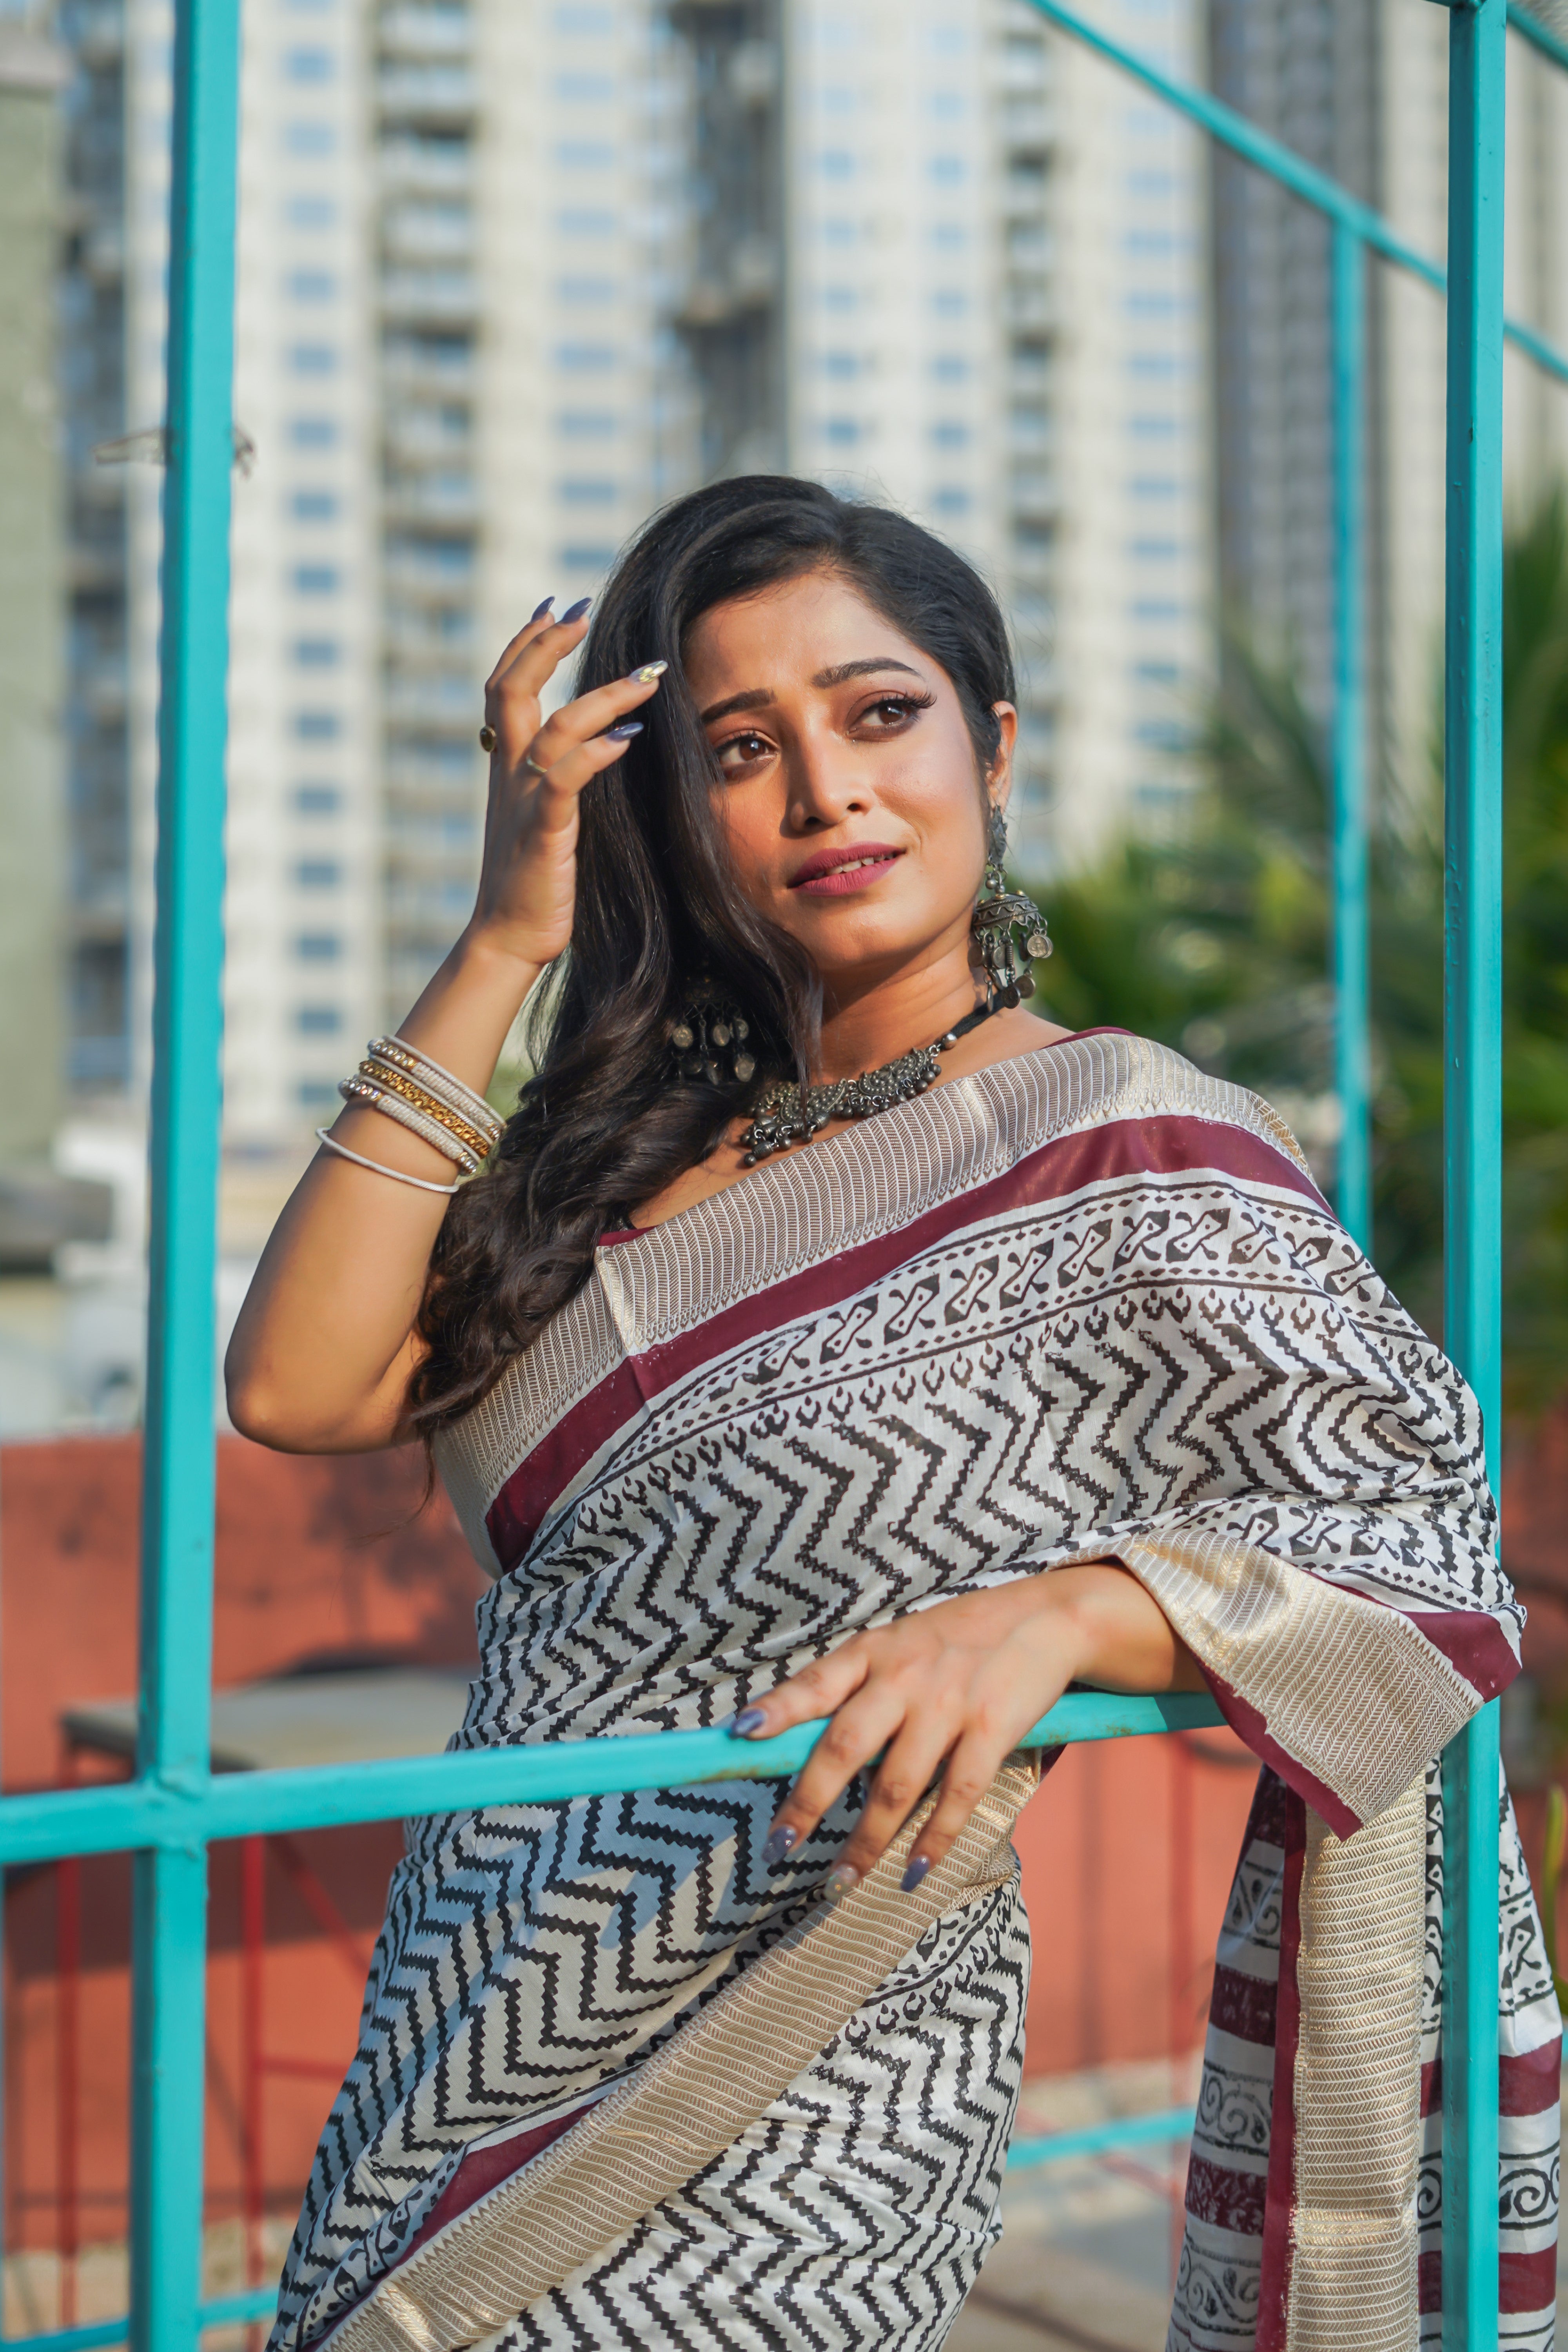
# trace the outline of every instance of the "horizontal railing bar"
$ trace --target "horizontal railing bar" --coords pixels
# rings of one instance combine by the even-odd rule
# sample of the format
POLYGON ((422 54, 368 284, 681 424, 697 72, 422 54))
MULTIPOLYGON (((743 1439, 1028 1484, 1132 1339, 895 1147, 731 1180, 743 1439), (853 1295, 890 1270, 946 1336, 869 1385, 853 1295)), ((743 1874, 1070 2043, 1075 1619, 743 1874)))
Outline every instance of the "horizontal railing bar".
MULTIPOLYGON (((108 1786, 0 1799, 0 1864, 19 1865, 93 1853, 161 1847, 188 1848, 226 1839, 472 1809, 486 1804, 543 1802, 723 1780, 786 1778, 802 1769, 826 1726, 818 1720, 766 1741, 737 1740, 722 1730, 671 1731, 323 1766, 237 1772, 186 1783, 151 1777, 108 1786)), ((1142 1696, 1070 1691, 1026 1736, 1022 1746, 1042 1748, 1208 1727, 1224 1719, 1207 1694, 1168 1694, 1142 1696)))
MULTIPOLYGON (((1171 76, 1057 0, 1030 0, 1030 5, 1055 26, 1118 67, 1216 139, 1332 219, 1340 220, 1368 246, 1443 294, 1447 289, 1447 271, 1400 236, 1382 215, 1225 102, 1171 76)), ((1504 334, 1546 372, 1568 383, 1568 356, 1533 329, 1509 319, 1504 321, 1504 334)), ((1510 10, 1522 33, 1535 38, 1534 23, 1522 10, 1510 10)))
POLYGON ((1186 2105, 1147 2114, 1110 2118, 1096 2125, 1015 2140, 1009 2147, 1006 2162, 1008 2170, 1034 2168, 1056 2161, 1116 2152, 1124 2148, 1186 2138, 1195 2126, 1195 2106, 1186 2105))
MULTIPOLYGON (((0 2337, 0 2352, 106 2352, 106 2348, 127 2343, 130 2333, 130 2315, 121 2315, 72 2327, 15 2337, 0 2337)), ((207 2301, 198 2306, 198 2326, 204 2330, 273 2320, 278 2307, 276 2287, 259 2287, 207 2301)))
POLYGON ((1568 42, 1550 28, 1533 11, 1518 4, 1518 0, 1509 0, 1506 16, 1508 25, 1562 70, 1568 71, 1568 42))
MULTIPOLYGON (((1188 2137, 1195 2124, 1195 2108, 1187 2106, 1107 2119, 1096 2125, 1015 2140, 1005 2159, 1008 2170, 1033 2168, 1056 2161, 1090 2157, 1188 2137)), ((68 2329, 0 2339, 0 2352, 103 2352, 128 2340, 129 2318, 124 2315, 68 2329)), ((272 2319, 278 2307, 275 2289, 257 2288, 201 2305, 197 2316, 203 2329, 272 2319)))

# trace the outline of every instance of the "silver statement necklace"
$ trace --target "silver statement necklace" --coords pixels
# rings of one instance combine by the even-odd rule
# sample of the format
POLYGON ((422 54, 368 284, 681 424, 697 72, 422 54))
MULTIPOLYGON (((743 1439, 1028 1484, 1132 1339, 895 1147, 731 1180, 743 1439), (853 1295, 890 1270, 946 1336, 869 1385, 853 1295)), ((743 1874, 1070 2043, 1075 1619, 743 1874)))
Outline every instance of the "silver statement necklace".
POLYGON ((834 1119, 869 1118, 911 1099, 927 1090, 940 1076, 940 1055, 999 1010, 1005 1000, 995 995, 931 1044, 917 1048, 879 1067, 856 1076, 804 1087, 795 1081, 776 1081, 766 1088, 741 1140, 745 1148, 744 1164, 748 1166, 795 1142, 807 1140, 834 1119))

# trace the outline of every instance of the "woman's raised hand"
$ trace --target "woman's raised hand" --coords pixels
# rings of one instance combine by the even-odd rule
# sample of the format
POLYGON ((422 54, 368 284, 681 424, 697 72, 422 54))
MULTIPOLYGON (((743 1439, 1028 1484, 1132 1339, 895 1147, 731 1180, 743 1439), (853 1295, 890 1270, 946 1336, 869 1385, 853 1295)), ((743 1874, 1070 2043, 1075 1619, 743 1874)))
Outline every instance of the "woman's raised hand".
POLYGON ((543 720, 540 697, 558 665, 577 648, 587 630, 585 602, 555 621, 546 604, 507 646, 486 685, 485 721, 494 736, 482 865, 472 930, 475 938, 523 965, 542 967, 563 952, 570 939, 574 914, 579 794, 589 779, 612 765, 641 726, 628 716, 655 693, 667 664, 652 662, 628 677, 582 695, 543 720))

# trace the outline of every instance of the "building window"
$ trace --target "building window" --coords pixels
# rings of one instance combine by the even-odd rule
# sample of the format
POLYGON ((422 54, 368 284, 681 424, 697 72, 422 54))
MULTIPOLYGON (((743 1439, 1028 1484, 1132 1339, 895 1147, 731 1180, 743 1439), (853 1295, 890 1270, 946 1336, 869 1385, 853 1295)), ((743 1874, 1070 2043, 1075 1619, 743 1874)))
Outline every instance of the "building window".
POLYGON ((295 664, 304 667, 324 668, 335 667, 340 657, 340 647, 336 641, 316 638, 306 638, 294 641, 291 650, 295 664))
POLYGON ((576 505, 598 505, 613 503, 617 495, 617 486, 613 480, 582 478, 567 478, 557 484, 557 494, 563 502, 576 505))
POLYGON ((336 281, 330 273, 319 270, 297 270, 289 274, 287 282, 288 293, 292 299, 301 302, 325 302, 332 299, 336 289, 336 281))
POLYGON ((856 353, 840 351, 827 351, 819 354, 818 364, 821 373, 829 379, 836 381, 852 380, 861 373, 861 361, 856 353))
POLYGON ((286 50, 282 62, 283 76, 287 80, 297 85, 319 85, 327 83, 332 79, 334 68, 333 56, 330 50, 317 47, 299 47, 286 50))
POLYGON ((971 373, 970 362, 964 356, 957 354, 944 354, 934 357, 931 363, 931 373, 938 383, 954 383, 965 381, 971 373))
POLYGON ((323 1035, 338 1033, 343 1025, 342 1013, 338 1007, 325 1004, 303 1004, 295 1009, 295 1025, 301 1034, 309 1035, 323 1035))
POLYGON ((563 437, 572 439, 597 439, 613 436, 617 429, 618 421, 615 415, 609 412, 574 410, 559 413, 555 419, 555 429, 563 437))
POLYGON ((617 159, 616 148, 609 143, 577 141, 569 141, 557 143, 554 152, 554 161, 563 168, 604 171, 613 168, 617 159))
POLYGON ((606 304, 614 301, 616 290, 615 282, 609 278, 598 278, 570 277, 557 279, 555 289, 557 299, 563 303, 577 305, 606 304))
POLYGON ((289 347, 288 363, 294 373, 319 376, 330 374, 335 370, 337 354, 331 346, 314 343, 299 343, 289 347))
POLYGON ((967 174, 963 158, 956 156, 940 156, 931 157, 928 165, 928 176, 937 185, 951 186, 962 184, 967 174))
POLYGON ((832 417, 823 420, 821 429, 824 439, 833 446, 849 446, 854 445, 861 438, 862 427, 858 421, 844 417, 832 417))
POLYGON ((554 355, 556 364, 564 370, 579 371, 607 370, 615 365, 616 354, 613 347, 578 343, 557 345, 554 355))
POLYGON ((607 571, 615 559, 616 550, 613 545, 563 545, 558 551, 558 560, 563 568, 570 572, 586 574, 596 574, 607 571))
POLYGON ((934 315, 943 318, 956 318, 965 314, 969 307, 967 295, 957 289, 939 289, 931 296, 931 308, 934 315))
POLYGON ((313 962, 327 962, 335 961, 341 956, 342 944, 338 935, 321 932, 299 934, 294 940, 294 952, 300 961, 313 962))
POLYGON ((948 516, 957 516, 969 512, 973 503, 971 493, 967 489, 954 486, 946 486, 936 489, 931 493, 931 505, 934 512, 948 516))
POLYGON ((616 215, 613 211, 581 208, 568 208, 558 212, 555 217, 556 229, 563 236, 607 236, 615 234, 618 225, 616 215))
POLYGON ((290 510, 297 520, 307 521, 327 521, 335 518, 339 509, 339 501, 334 493, 320 490, 301 490, 294 492, 289 501, 290 510))
POLYGON ((955 421, 944 420, 932 425, 930 438, 935 446, 945 448, 959 448, 968 446, 973 437, 969 425, 955 421))
POLYGON ((299 156, 322 157, 334 152, 336 143, 334 128, 331 123, 299 121, 286 125, 282 142, 287 152, 299 156))
POLYGON ((337 426, 334 420, 319 416, 297 416, 289 421, 288 428, 289 438, 293 445, 300 447, 326 448, 335 445, 337 438, 337 426))
POLYGON ((555 76, 554 94, 561 99, 580 103, 606 103, 615 100, 616 84, 610 76, 566 72, 555 76))
POLYGON ((317 816, 334 814, 341 809, 342 794, 335 785, 313 782, 300 783, 294 788, 292 798, 295 810, 303 815, 317 816))
POLYGON ((340 721, 336 713, 321 710, 303 710, 295 713, 292 722, 293 733, 300 740, 317 741, 334 740, 340 732, 340 721))
POLYGON ((293 586, 300 593, 313 594, 330 593, 336 591, 340 584, 340 574, 334 567, 324 565, 302 565, 295 568, 293 574, 293 586))
POLYGON ((298 862, 294 869, 294 881, 302 889, 323 889, 336 887, 342 881, 342 867, 336 860, 308 859, 298 862))

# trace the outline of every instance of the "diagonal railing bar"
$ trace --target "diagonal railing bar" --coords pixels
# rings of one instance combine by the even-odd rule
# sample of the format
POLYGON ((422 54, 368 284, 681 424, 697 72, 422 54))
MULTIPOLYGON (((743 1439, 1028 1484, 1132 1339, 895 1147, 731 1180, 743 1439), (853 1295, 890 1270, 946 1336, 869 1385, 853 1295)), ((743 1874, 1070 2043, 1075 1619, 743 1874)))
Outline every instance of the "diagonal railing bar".
POLYGON ((1568 72, 1568 41, 1548 26, 1535 11, 1519 5, 1517 0, 1509 0, 1508 26, 1563 71, 1568 72))
MULTIPOLYGON (((1403 238, 1379 213, 1224 102, 1171 75, 1058 0, 1029 0, 1029 5, 1058 28, 1115 65, 1229 148, 1331 218, 1342 223, 1386 260, 1397 264, 1440 293, 1447 289, 1446 269, 1403 238)), ((1568 355, 1537 330, 1509 318, 1504 320, 1503 334, 1545 371, 1568 384, 1568 355)))

